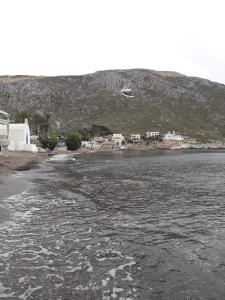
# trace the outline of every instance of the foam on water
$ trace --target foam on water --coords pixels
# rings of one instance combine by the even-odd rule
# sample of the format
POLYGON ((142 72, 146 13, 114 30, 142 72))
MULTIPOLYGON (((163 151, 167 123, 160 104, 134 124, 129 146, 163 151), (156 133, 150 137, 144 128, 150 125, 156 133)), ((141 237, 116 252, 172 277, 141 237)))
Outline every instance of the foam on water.
POLYGON ((163 153, 161 159, 147 156, 140 157, 127 153, 116 158, 106 154, 80 157, 79 164, 57 163, 48 162, 43 168, 33 172, 31 177, 33 184, 26 192, 3 199, 0 205, 10 211, 10 219, 0 225, 0 298, 7 299, 97 299, 181 299, 185 298, 221 299, 224 294, 224 276, 225 272, 224 239, 225 230, 224 221, 224 167, 225 159, 221 155, 212 161, 208 168, 208 155, 192 159, 190 155, 177 157, 163 153))
POLYGON ((39 292, 42 288, 42 286, 37 286, 33 288, 30 285, 27 290, 22 294, 18 296, 18 299, 25 300, 30 299, 32 295, 36 292, 39 292))
POLYGON ((75 161, 76 159, 74 158, 74 154, 59 154, 55 155, 49 158, 50 161, 75 161))

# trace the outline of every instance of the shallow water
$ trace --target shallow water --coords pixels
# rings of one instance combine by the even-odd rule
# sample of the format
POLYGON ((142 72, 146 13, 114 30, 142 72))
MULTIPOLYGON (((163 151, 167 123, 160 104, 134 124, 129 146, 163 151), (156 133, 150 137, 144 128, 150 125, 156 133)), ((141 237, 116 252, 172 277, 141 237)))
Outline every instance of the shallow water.
MULTIPOLYGON (((25 191, 20 191, 16 186, 17 195, 9 195, 0 187, 0 205, 8 215, 0 224, 0 299, 144 299, 224 299, 225 293, 225 153, 218 151, 201 152, 193 151, 153 151, 149 152, 127 151, 128 152, 100 153, 77 157, 76 162, 65 162, 53 161, 43 165, 40 169, 18 174, 17 181, 27 182, 25 191)), ((13 191, 15 184, 15 177, 12 186, 13 191)))

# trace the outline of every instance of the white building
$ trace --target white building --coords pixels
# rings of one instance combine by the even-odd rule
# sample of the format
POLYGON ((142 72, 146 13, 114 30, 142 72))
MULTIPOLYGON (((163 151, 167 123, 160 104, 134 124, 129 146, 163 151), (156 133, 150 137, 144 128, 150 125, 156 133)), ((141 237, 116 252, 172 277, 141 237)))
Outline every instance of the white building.
POLYGON ((112 139, 113 148, 114 147, 121 147, 122 145, 125 141, 125 139, 123 135, 121 134, 113 134, 112 139))
POLYGON ((145 137, 148 139, 154 138, 158 138, 160 134, 158 131, 156 132, 147 132, 145 133, 145 137))
POLYGON ((105 139, 101 136, 97 136, 93 138, 94 141, 98 143, 102 143, 104 140, 105 139))
POLYGON ((7 151, 8 147, 8 143, 9 143, 8 139, 9 131, 9 114, 1 110, 0 111, 0 126, 2 126, 5 130, 2 132, 0 132, 0 157, 5 155, 7 151))
MULTIPOLYGON (((9 143, 8 150, 15 151, 24 151, 37 152, 37 148, 35 144, 30 144, 30 131, 28 123, 28 122, 27 118, 24 123, 16 124, 9 124, 9 138, 8 136, 9 143)), ((6 126, 2 125, 0 125, 0 135, 5 135, 7 130, 6 126)))
POLYGON ((111 136, 103 136, 105 137, 99 136, 94 137, 93 139, 96 143, 100 143, 100 144, 105 142, 109 142, 111 140, 111 136))
POLYGON ((99 146, 94 140, 92 141, 82 141, 82 147, 87 149, 90 150, 98 149, 99 147, 99 146))
POLYGON ((173 133, 169 132, 166 134, 164 136, 163 140, 166 141, 182 141, 185 139, 181 136, 183 135, 178 134, 178 136, 175 131, 171 132, 173 133))
POLYGON ((141 135, 139 134, 131 134, 130 139, 135 142, 137 142, 141 140, 141 135))

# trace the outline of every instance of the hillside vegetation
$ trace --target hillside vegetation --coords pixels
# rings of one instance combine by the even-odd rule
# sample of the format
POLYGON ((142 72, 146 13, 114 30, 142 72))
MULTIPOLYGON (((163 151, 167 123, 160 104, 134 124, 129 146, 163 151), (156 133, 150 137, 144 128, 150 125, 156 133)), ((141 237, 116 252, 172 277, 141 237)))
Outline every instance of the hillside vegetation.
POLYGON ((225 135, 225 86, 205 79, 190 77, 174 72, 160 72, 142 69, 135 69, 131 70, 124 70, 102 71, 87 75, 79 76, 40 77, 26 76, 0 76, 0 108, 11 113, 12 117, 19 111, 25 111, 32 114, 44 114, 49 116, 50 127, 52 131, 65 131, 71 128, 89 127, 93 124, 103 125, 116 132, 121 131, 125 133, 138 132, 143 133, 148 130, 165 132, 169 130, 175 130, 187 135, 201 139, 224 139, 225 135), (131 90, 126 96, 125 90, 131 90))

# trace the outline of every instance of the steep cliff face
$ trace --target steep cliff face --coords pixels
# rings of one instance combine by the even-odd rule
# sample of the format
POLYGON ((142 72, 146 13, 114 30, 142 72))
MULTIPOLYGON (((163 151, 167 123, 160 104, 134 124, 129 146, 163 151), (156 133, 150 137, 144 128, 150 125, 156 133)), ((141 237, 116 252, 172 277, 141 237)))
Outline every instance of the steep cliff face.
POLYGON ((147 130, 158 130, 163 131, 176 130, 191 136, 199 136, 220 139, 225 136, 225 86, 204 79, 189 77, 173 72, 160 72, 149 70, 136 69, 132 70, 123 70, 103 71, 81 76, 38 77, 28 76, 0 76, 0 108, 12 113, 19 110, 24 110, 33 112, 40 111, 51 114, 52 127, 62 129, 74 127, 84 127, 94 124, 104 125, 116 131, 133 132, 143 132, 147 130))

